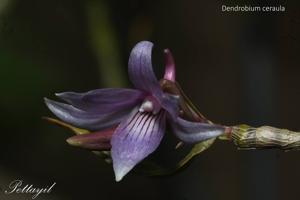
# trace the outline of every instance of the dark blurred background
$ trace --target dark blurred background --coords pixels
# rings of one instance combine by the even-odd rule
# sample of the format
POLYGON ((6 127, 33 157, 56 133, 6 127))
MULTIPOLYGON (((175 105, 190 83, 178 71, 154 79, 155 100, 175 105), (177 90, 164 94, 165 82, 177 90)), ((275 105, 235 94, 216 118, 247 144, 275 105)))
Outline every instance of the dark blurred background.
POLYGON ((232 143, 218 140, 211 148, 200 155, 183 171, 171 177, 150 178, 132 173, 119 183, 115 183, 112 167, 91 153, 68 146, 64 140, 71 135, 66 130, 49 124, 41 119, 42 116, 52 116, 43 103, 43 97, 54 98, 54 92, 71 91, 84 92, 95 88, 129 86, 126 70, 129 53, 134 44, 141 40, 150 40, 155 43, 154 56, 154 66, 158 73, 161 69, 162 49, 168 47, 174 53, 177 69, 177 80, 205 116, 213 121, 228 125, 244 123, 255 126, 268 125, 299 131, 300 91, 299 79, 300 47, 300 8, 296 0, 282 1, 281 5, 286 6, 286 12, 268 13, 221 13, 221 4, 232 5, 262 5, 263 2, 271 6, 273 1, 218 1, 175 0, 149 1, 127 0, 122 1, 88 0, 84 1, 64 0, 0 0, 0 87, 1 91, 0 106, 1 115, 0 162, 0 199, 30 199, 29 195, 19 194, 6 196, 3 192, 12 180, 19 179, 36 186, 44 186, 58 182, 51 194, 41 195, 38 199, 64 200, 87 199, 122 199, 225 200, 250 199, 263 200, 300 199, 300 152, 282 152, 278 150, 250 151, 238 151, 232 143))

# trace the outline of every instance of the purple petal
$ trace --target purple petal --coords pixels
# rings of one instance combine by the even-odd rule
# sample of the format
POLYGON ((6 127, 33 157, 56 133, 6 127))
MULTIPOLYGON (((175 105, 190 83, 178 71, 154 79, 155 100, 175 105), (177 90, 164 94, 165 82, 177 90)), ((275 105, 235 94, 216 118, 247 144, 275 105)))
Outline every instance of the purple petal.
POLYGON ((132 50, 130 55, 128 67, 129 77, 135 88, 140 89, 147 92, 151 94, 156 94, 156 93, 161 95, 162 91, 161 91, 159 83, 153 71, 151 57, 153 44, 151 42, 147 41, 142 41, 135 45, 135 46, 132 50))
POLYGON ((89 111, 84 111, 75 107, 74 106, 58 102, 45 98, 45 102, 48 107, 58 118, 67 123, 69 123, 77 127, 84 128, 90 130, 101 130, 118 124, 127 116, 130 111, 129 109, 108 113, 103 114, 89 111))
POLYGON ((195 143, 210 139, 218 136, 224 133, 225 129, 223 126, 217 125, 198 122, 195 122, 187 121, 183 119, 178 117, 176 121, 176 122, 171 123, 174 132, 177 137, 184 142, 189 143, 195 143))
MULTIPOLYGON (((130 79, 136 88, 143 90, 149 93, 158 100, 162 107, 170 113, 172 117, 177 116, 178 110, 178 98, 168 94, 164 94, 160 87, 159 83, 157 80, 152 68, 151 56, 153 44, 147 41, 142 41, 137 44, 133 49, 130 55, 129 62, 129 75, 130 79)), ((171 73, 172 64, 170 55, 168 53, 167 59, 167 63, 169 72, 171 73)), ((171 75, 175 77, 175 72, 171 75)))
POLYGON ((164 79, 169 80, 173 82, 175 82, 175 64, 171 51, 169 49, 165 49, 164 51, 165 59, 165 70, 164 79))
POLYGON ((116 178, 116 181, 120 181, 132 168, 155 150, 159 145, 163 136, 165 128, 165 124, 166 120, 165 113, 162 109, 158 114, 154 115, 148 112, 139 112, 137 107, 131 114, 129 118, 121 123, 118 127, 115 133, 113 134, 111 143, 112 147, 111 154, 112 152, 113 165, 116 178))
POLYGON ((109 88, 105 89, 101 89, 93 90, 85 93, 67 92, 55 94, 60 98, 71 104, 75 107, 88 112, 98 112, 103 114, 105 113, 109 113, 117 111, 128 108, 132 108, 142 100, 144 99, 144 94, 142 91, 131 89, 109 88))

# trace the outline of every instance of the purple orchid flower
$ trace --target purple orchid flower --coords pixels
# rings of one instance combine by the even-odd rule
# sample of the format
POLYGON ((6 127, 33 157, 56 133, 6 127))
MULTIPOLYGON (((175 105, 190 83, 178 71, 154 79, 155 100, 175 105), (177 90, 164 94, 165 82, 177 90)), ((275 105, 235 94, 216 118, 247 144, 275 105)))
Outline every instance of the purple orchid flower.
MULTIPOLYGON (((184 142, 189 143, 194 143, 216 137, 224 133, 224 127, 222 126, 205 123, 188 121, 178 116, 179 102, 180 96, 170 94, 163 91, 152 69, 151 56, 153 44, 147 41, 142 41, 135 46, 130 54, 128 70, 130 79, 136 89, 125 89, 113 88, 92 90, 86 93, 64 92, 64 93, 55 94, 69 104, 67 104, 45 99, 48 108, 60 119, 75 126, 99 132, 92 134, 82 135, 74 137, 84 138, 93 147, 111 147, 111 153, 116 180, 119 181, 136 165, 150 154, 157 149, 163 137, 167 121, 171 126, 173 131, 178 138, 184 142), (103 135, 100 130, 105 130, 103 135), (103 144, 103 137, 105 140, 103 144)), ((166 64, 164 78, 169 81, 175 82, 175 66, 173 58, 170 51, 167 49, 164 51, 166 64)))

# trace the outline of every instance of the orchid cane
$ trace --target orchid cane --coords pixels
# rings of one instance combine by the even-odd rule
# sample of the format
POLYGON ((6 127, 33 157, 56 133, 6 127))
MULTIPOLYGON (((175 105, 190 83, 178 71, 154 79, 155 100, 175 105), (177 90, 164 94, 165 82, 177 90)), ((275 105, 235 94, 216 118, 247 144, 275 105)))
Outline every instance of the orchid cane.
MULTIPOLYGON (((254 149, 277 148, 285 150, 296 150, 300 148, 300 133, 282 129, 266 126, 255 128, 247 125, 225 126, 214 124, 205 118, 193 105, 183 92, 175 81, 175 64, 171 53, 168 49, 164 50, 165 58, 165 73, 163 79, 158 81, 152 69, 151 56, 153 44, 147 41, 141 41, 134 47, 130 55, 128 67, 129 78, 136 89, 111 88, 94 90, 84 93, 67 92, 55 94, 69 104, 62 103, 51 100, 45 98, 45 102, 49 109, 63 122, 54 119, 46 118, 50 121, 68 128, 77 134, 66 141, 71 145, 91 150, 96 153, 110 151, 116 180, 119 181, 134 167, 157 149, 164 135, 167 123, 171 126, 172 131, 181 142, 195 144, 192 149, 174 168, 167 171, 173 171, 181 167, 193 157, 211 146, 216 138, 232 141, 240 149, 254 149)), ((164 174, 164 170, 153 174, 164 174)))

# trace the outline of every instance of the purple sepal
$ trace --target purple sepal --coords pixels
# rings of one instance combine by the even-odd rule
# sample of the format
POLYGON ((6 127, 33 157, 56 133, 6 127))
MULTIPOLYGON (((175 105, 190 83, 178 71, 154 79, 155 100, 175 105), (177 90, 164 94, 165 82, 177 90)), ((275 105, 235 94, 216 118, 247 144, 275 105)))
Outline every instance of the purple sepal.
POLYGON ((111 127, 120 123, 123 119, 127 117, 128 113, 130 113, 130 109, 109 113, 104 114, 100 113, 96 113, 91 111, 87 111, 81 110, 71 105, 66 104, 58 102, 45 98, 45 102, 48 108, 61 120, 67 123, 69 123, 77 127, 86 129, 91 130, 103 130, 103 129, 111 127))
POLYGON ((178 138, 184 142, 189 143, 195 143, 210 139, 218 136, 224 133, 225 129, 223 126, 205 123, 197 122, 193 122, 185 120, 179 117, 178 117, 176 121, 172 123, 171 124, 174 133, 178 138))
POLYGON ((145 96, 145 93, 139 90, 122 88, 108 88, 104 89, 99 89, 93 90, 83 93, 69 92, 57 93, 56 95, 60 98, 64 100, 75 107, 88 112, 92 112, 104 114, 122 110, 132 108, 143 100, 145 96))

